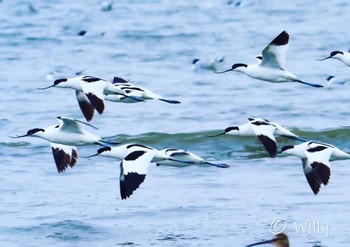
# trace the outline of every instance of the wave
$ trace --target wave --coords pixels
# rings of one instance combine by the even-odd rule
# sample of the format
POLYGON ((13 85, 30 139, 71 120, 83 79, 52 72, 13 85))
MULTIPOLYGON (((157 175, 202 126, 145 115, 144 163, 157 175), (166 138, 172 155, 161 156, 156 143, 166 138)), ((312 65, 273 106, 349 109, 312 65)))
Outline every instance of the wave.
MULTIPOLYGON (((251 140, 251 137, 241 136, 234 136, 224 135, 220 137, 209 137, 223 132, 223 130, 210 130, 206 131, 195 132, 185 133, 175 133, 173 134, 157 132, 153 132, 145 133, 133 136, 129 135, 118 135, 107 137, 113 139, 118 139, 123 142, 127 141, 140 142, 140 141, 150 143, 174 142, 187 144, 190 143, 198 143, 207 142, 210 140, 224 140, 228 138, 232 139, 236 139, 244 142, 246 140, 251 140)), ((316 131, 306 131, 295 128, 290 130, 299 136, 304 139, 309 140, 317 140, 322 142, 333 143, 343 143, 349 140, 350 142, 350 127, 343 127, 336 129, 331 129, 316 131)))
MULTIPOLYGON (((267 157, 266 152, 258 139, 253 137, 239 136, 224 135, 216 137, 209 137, 223 132, 223 130, 210 130, 206 131, 185 133, 171 133, 152 132, 135 135, 124 135, 124 134, 106 137, 107 140, 116 141, 123 143, 138 143, 151 146, 159 149, 169 147, 189 150, 207 158, 211 157, 218 160, 229 159, 251 159, 267 157)), ((336 146, 344 151, 348 151, 350 146, 350 129, 346 127, 341 128, 317 131, 306 131, 298 129, 291 129, 292 132, 307 140, 313 140, 328 143, 336 146)), ((30 141, 21 141, 19 142, 1 142, 0 147, 8 148, 29 147, 32 145, 30 141)), ((277 136, 278 147, 280 148, 286 145, 294 145, 300 143, 300 141, 293 140, 286 138, 277 136)), ((48 152, 47 143, 40 143, 39 146, 34 146, 44 152, 48 152)))
POLYGON ((83 222, 75 220, 66 220, 62 221, 49 223, 43 223, 38 225, 8 228, 7 230, 8 234, 26 234, 48 238, 49 239, 55 239, 59 241, 69 242, 84 241, 93 241, 102 240, 103 236, 106 232, 90 224, 83 222))

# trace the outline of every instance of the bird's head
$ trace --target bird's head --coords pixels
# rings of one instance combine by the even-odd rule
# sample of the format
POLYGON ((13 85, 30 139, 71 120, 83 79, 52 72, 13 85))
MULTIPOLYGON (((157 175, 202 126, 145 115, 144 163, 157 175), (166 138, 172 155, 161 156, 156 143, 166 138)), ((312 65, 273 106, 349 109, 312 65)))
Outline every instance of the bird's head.
POLYGON ((207 136, 210 137, 215 137, 227 134, 234 135, 239 131, 239 127, 237 126, 229 126, 231 127, 227 127, 224 131, 224 132, 211 136, 207 136))
POLYGON ((289 241, 288 236, 284 233, 279 233, 272 239, 255 243, 251 244, 245 247, 250 247, 265 244, 273 244, 278 247, 289 247, 289 241))
POLYGON ((344 54, 344 52, 336 50, 334 51, 332 51, 329 56, 321 59, 317 59, 315 60, 322 61, 332 58, 335 59, 340 59, 344 54))
POLYGON ((341 51, 335 50, 337 51, 333 51, 331 52, 329 57, 332 58, 337 58, 345 54, 341 51))
POLYGON ((107 157, 111 156, 109 155, 111 152, 111 147, 106 146, 104 147, 103 147, 97 150, 97 153, 89 156, 81 157, 84 158, 89 158, 100 155, 103 156, 107 156, 107 157))
POLYGON ((43 90, 48 89, 54 87, 59 87, 63 88, 68 86, 66 85, 68 80, 69 79, 63 78, 62 79, 58 79, 54 81, 54 84, 47 87, 42 88, 38 88, 38 89, 43 90))
POLYGON ((29 130, 28 130, 26 134, 12 137, 10 138, 20 138, 30 136, 40 137, 43 132, 44 134, 45 130, 41 128, 34 128, 29 130))
POLYGON ((247 64, 239 63, 235 63, 237 64, 233 64, 231 68, 227 70, 223 71, 216 71, 214 72, 220 74, 225 73, 231 71, 237 71, 242 72, 246 70, 244 69, 246 69, 248 65, 247 64))

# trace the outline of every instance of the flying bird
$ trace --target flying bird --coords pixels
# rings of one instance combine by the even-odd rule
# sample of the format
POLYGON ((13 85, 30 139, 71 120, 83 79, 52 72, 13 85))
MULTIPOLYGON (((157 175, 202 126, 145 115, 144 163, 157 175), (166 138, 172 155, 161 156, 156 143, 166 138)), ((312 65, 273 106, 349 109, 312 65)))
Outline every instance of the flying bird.
MULTIPOLYGON (((231 69, 219 72, 216 71, 216 73, 225 73, 231 71, 237 71, 245 74, 253 78, 266 81, 275 83, 294 82, 302 83, 303 84, 314 87, 323 87, 322 85, 306 82, 300 79, 289 71, 285 69, 285 62, 289 39, 289 35, 286 31, 282 31, 278 36, 265 47, 262 51, 262 59, 257 64, 248 65, 243 63, 237 63, 232 65, 231 69)), ((260 56, 255 57, 260 60, 260 56)))
POLYGON ((218 134, 210 137, 214 137, 226 134, 228 135, 245 136, 256 136, 264 146, 267 152, 269 153, 270 157, 275 157, 277 153, 277 143, 274 134, 277 134, 281 136, 293 139, 299 140, 303 140, 293 133, 281 125, 277 123, 261 118, 248 118, 248 122, 240 126, 231 126, 226 128, 223 133, 218 134))
POLYGON ((324 143, 313 141, 308 141, 302 143, 298 145, 290 145, 282 147, 280 153, 293 155, 301 158, 304 172, 308 183, 312 190, 315 195, 317 195, 319 191, 322 184, 327 185, 329 181, 331 173, 331 167, 329 159, 332 158, 340 158, 349 159, 350 155, 346 153, 338 148, 332 145, 324 143))
POLYGON ((131 196, 136 189, 144 182, 149 164, 154 161, 157 161, 162 159, 166 159, 169 157, 161 157, 157 150, 151 147, 145 145, 132 143, 113 147, 104 147, 99 149, 96 154, 89 156, 84 158, 88 158, 99 155, 107 157, 110 157, 122 160, 120 164, 120 194, 122 199, 126 199, 131 196))
POLYGON ((189 152, 182 150, 170 149, 158 150, 152 147, 140 144, 130 143, 112 147, 105 147, 98 149, 97 153, 83 158, 88 158, 100 155, 101 156, 110 157, 122 160, 120 164, 121 173, 120 178, 120 193, 122 199, 126 199, 131 196, 136 189, 144 182, 149 164, 154 162, 158 165, 162 165, 175 166, 179 167, 197 164, 203 164, 226 168, 230 166, 223 164, 216 164, 208 162, 197 156, 189 152))
MULTIPOLYGON (((53 85, 46 87, 37 89, 43 90, 54 87, 61 88, 70 88, 75 90, 76 96, 81 110, 83 114, 87 121, 91 121, 93 118, 95 108, 99 114, 103 114, 105 107, 104 101, 105 95, 113 93, 123 95, 126 97, 133 97, 131 96, 127 96, 124 91, 118 88, 113 86, 113 84, 103 79, 97 77, 84 75, 76 77, 68 78, 64 78, 55 80, 53 85)), ((133 100, 140 101, 139 99, 135 99, 133 100)))
POLYGON ((110 142, 102 140, 102 138, 85 130, 84 125, 87 125, 91 127, 96 128, 91 125, 78 120, 65 117, 57 117, 58 125, 54 125, 44 128, 35 128, 28 130, 26 134, 18 136, 10 137, 12 138, 33 137, 37 137, 46 140, 50 142, 53 155, 57 169, 59 173, 64 172, 68 166, 72 167, 76 164, 78 159, 78 155, 76 146, 79 146, 89 144, 96 144, 104 146, 107 144, 117 144, 117 142, 110 142))
POLYGON ((119 77, 114 77, 113 82, 114 87, 115 87, 124 92, 124 95, 118 94, 109 94, 105 96, 105 100, 116 102, 129 103, 137 103, 143 101, 156 99, 167 103, 174 104, 179 104, 180 102, 176 100, 174 100, 166 99, 159 95, 147 89, 131 84, 130 82, 123 79, 119 77))
POLYGON ((165 156, 170 158, 168 159, 160 160, 156 162, 157 166, 164 165, 178 167, 182 167, 192 165, 208 165, 217 167, 222 168, 226 168, 230 167, 229 165, 221 163, 215 163, 207 161, 195 154, 186 150, 171 148, 166 148, 158 151, 164 155, 165 156))

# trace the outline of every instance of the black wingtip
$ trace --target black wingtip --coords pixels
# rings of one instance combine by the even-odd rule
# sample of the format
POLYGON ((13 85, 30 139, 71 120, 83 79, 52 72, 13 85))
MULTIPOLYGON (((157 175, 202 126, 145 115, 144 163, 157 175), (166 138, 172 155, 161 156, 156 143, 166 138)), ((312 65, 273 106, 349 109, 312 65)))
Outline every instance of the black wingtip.
POLYGON ((257 136, 261 142, 264 146, 266 150, 269 154, 271 158, 275 157, 277 154, 277 145, 275 141, 264 135, 259 135, 257 136))
POLYGON ((329 181, 331 173, 330 167, 329 167, 322 163, 318 162, 313 162, 311 165, 311 166, 321 181, 324 185, 327 185, 329 181))
POLYGON ((88 103, 89 102, 83 101, 78 101, 80 108, 86 120, 89 122, 93 119, 94 113, 95 107, 94 109, 93 105, 88 103))
POLYGON ((92 93, 87 93, 86 95, 91 103, 100 115, 101 114, 102 114, 104 110, 105 107, 104 102, 103 100, 99 98, 95 95, 92 93))
POLYGON ((272 44, 278 46, 282 46, 288 44, 289 40, 289 34, 285 30, 281 32, 270 44, 272 44))
POLYGON ((59 148, 52 147, 52 151, 54 158, 55 163, 57 168, 58 173, 61 173, 65 171, 65 170, 68 166, 72 167, 76 164, 78 157, 77 151, 73 149, 71 155, 64 152, 65 151, 59 148))
POLYGON ((126 199, 131 196, 136 189, 139 188, 140 184, 145 180, 145 174, 131 173, 125 174, 123 180, 120 180, 120 192, 122 200, 126 199))
POLYGON ((76 150, 74 148, 72 151, 71 159, 69 165, 72 169, 77 163, 78 158, 78 154, 76 150))
POLYGON ((131 194, 129 193, 128 192, 125 182, 126 181, 120 181, 120 191, 121 199, 123 200, 128 198, 132 193, 131 191, 131 194))
POLYGON ((320 189, 322 181, 321 180, 318 176, 314 169, 308 173, 306 174, 305 174, 307 181, 315 196, 316 195, 317 195, 320 189))

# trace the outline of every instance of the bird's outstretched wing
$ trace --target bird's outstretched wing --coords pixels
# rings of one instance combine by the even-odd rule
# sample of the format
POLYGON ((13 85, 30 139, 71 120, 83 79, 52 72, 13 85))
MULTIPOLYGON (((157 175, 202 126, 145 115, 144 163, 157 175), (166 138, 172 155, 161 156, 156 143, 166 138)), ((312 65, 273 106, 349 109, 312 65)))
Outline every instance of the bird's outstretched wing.
POLYGON ((268 153, 269 153, 270 157, 275 157, 277 153, 277 144, 275 138, 273 134, 276 128, 272 123, 261 119, 257 119, 257 120, 250 121, 250 124, 254 132, 258 138, 264 146, 268 153))
POLYGON ((126 199, 132 195, 133 193, 140 185, 144 181, 147 171, 149 165, 155 154, 154 150, 146 149, 140 149, 134 150, 130 152, 127 155, 120 164, 121 171, 120 176, 120 193, 122 199, 126 199))
POLYGON ((88 76, 84 76, 81 80, 81 87, 83 91, 91 103, 98 112, 100 114, 102 114, 104 110, 105 106, 104 101, 104 90, 106 86, 107 81, 104 80, 96 77, 88 76))
POLYGON ((59 173, 64 172, 65 170, 68 166, 73 167, 76 163, 78 158, 78 154, 76 148, 77 147, 65 145, 55 143, 51 143, 52 152, 53 154, 56 166, 59 173))
POLYGON ((78 133, 83 134, 84 128, 83 124, 84 125, 86 125, 95 129, 97 129, 97 128, 90 124, 76 119, 70 119, 72 118, 58 116, 56 118, 60 124, 59 127, 62 132, 74 133, 78 133))
POLYGON ((57 117, 57 119, 60 124, 60 129, 62 132, 77 133, 81 133, 83 132, 83 128, 82 124, 75 120, 67 117, 62 117, 61 116, 57 117))
POLYGON ((176 158, 178 160, 192 160, 196 158, 200 158, 198 156, 194 155, 186 150, 180 149, 169 148, 165 150, 165 154, 172 158, 176 158))
POLYGON ((217 166, 215 167, 226 168, 230 166, 226 164, 209 162, 207 161, 195 154, 186 150, 171 148, 167 148, 162 150, 158 152, 165 154, 165 157, 169 157, 163 160, 159 160, 157 161, 157 165, 166 165, 170 166, 181 167, 196 164, 200 165, 201 164, 206 165, 217 166))
POLYGON ((93 119, 94 113, 95 108, 94 107, 91 103, 87 97, 84 92, 76 90, 76 97, 78 101, 80 108, 84 116, 87 121, 91 121, 93 119))
POLYGON ((327 146, 319 145, 315 145, 317 146, 311 147, 306 151, 306 155, 309 161, 309 163, 313 170, 317 171, 317 173, 319 177, 324 185, 327 185, 331 174, 331 166, 329 160, 331 156, 333 151, 331 147, 327 146))
POLYGON ((331 166, 329 160, 333 151, 331 147, 319 144, 311 144, 305 152, 307 159, 303 159, 303 169, 307 180, 311 188, 315 195, 320 191, 321 184, 327 185, 329 181, 331 173, 331 166))
POLYGON ((289 39, 289 35, 286 31, 282 31, 279 35, 264 48, 262 52, 262 60, 260 64, 260 66, 264 67, 275 68, 284 69, 289 39))

